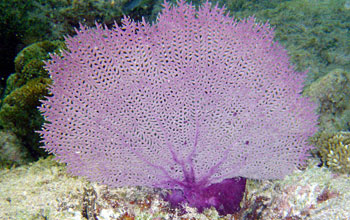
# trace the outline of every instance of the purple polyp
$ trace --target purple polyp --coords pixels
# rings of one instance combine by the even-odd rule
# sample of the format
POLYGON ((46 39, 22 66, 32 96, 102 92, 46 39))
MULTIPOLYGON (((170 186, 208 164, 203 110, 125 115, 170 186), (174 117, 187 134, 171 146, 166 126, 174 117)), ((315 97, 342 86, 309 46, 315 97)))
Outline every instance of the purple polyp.
POLYGON ((189 206, 197 208, 199 212, 203 212, 205 208, 215 207, 220 215, 234 214, 240 210, 240 203, 242 200, 245 190, 246 183, 246 179, 241 177, 234 178, 226 179, 219 183, 212 184, 206 187, 202 185, 193 183, 194 184, 190 184, 182 190, 177 189, 172 191, 166 195, 165 200, 170 202, 172 208, 181 208, 183 203, 187 203, 189 206))

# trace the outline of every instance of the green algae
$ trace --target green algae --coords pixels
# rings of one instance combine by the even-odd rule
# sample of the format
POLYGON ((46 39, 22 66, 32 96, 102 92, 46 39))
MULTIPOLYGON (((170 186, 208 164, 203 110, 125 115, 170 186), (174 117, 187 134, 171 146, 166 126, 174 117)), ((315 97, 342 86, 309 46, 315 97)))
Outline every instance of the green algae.
POLYGON ((296 69, 300 71, 309 70, 308 84, 336 68, 341 68, 346 71, 350 71, 350 40, 348 30, 350 26, 350 16, 349 9, 345 8, 346 0, 325 0, 321 1, 311 0, 295 0, 293 1, 285 1, 275 5, 275 7, 255 9, 251 7, 232 14, 240 18, 253 15, 263 22, 268 21, 275 30, 276 34, 275 38, 285 46, 291 57, 291 61, 296 65, 296 69))

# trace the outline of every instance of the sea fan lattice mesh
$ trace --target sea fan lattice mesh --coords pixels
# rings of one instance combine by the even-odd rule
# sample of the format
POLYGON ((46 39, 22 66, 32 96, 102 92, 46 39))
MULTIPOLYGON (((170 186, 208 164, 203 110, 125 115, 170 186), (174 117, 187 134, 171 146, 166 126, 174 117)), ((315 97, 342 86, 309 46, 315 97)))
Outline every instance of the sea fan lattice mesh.
POLYGON ((212 183, 236 176, 261 179, 281 178, 303 161, 308 149, 306 139, 315 132, 316 117, 313 112, 314 105, 300 95, 304 74, 295 72, 288 61, 287 52, 278 44, 273 42, 274 33, 268 24, 259 24, 252 18, 238 22, 224 14, 223 10, 206 3, 198 11, 181 1, 176 8, 166 4, 156 23, 150 26, 147 22, 136 23, 125 17, 122 27, 104 28, 99 25, 95 28, 81 27, 76 36, 66 38, 67 50, 60 55, 52 55, 52 60, 45 64, 54 82, 51 89, 53 95, 43 102, 41 109, 47 121, 41 133, 47 150, 57 155, 57 159, 67 163, 71 172, 113 186, 138 185, 172 187, 178 187, 180 182, 187 178, 206 179, 212 183))

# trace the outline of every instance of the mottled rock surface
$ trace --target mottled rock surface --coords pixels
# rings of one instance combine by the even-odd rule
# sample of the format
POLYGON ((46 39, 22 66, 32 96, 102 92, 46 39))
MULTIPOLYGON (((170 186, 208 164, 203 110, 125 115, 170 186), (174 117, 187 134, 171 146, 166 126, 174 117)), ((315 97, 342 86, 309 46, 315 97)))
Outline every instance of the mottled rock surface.
POLYGON ((314 159, 304 171, 297 171, 283 180, 273 181, 249 181, 246 198, 242 203, 242 211, 234 216, 230 215, 220 217, 214 209, 205 210, 202 214, 197 213, 195 209, 185 206, 186 214, 182 213, 178 210, 171 210, 166 202, 161 199, 161 195, 165 194, 165 190, 135 187, 113 189, 103 185, 92 184, 80 178, 69 176, 66 172, 66 168, 49 158, 29 165, 0 171, 0 219, 72 219, 76 220, 85 219, 121 219, 125 220, 148 219, 191 219, 196 220, 201 219, 220 220, 245 219, 261 219, 265 220, 278 219, 288 220, 293 219, 306 219, 310 220, 329 219, 345 220, 350 218, 350 180, 348 175, 337 175, 332 173, 326 168, 321 168, 316 165, 320 162, 314 159))

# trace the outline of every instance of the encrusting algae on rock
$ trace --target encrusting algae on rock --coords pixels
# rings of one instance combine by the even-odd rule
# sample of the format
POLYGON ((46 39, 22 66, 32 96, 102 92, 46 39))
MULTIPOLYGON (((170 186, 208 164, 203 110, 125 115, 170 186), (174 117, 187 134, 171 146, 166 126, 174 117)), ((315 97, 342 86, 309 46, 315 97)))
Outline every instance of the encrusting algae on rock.
POLYGON ((202 213, 198 213, 195 209, 188 206, 184 207, 187 213, 183 214, 176 210, 170 209, 169 204, 160 198, 158 195, 166 191, 144 187, 123 187, 115 189, 107 186, 88 182, 84 178, 68 176, 65 166, 54 161, 49 157, 30 164, 15 168, 0 170, 0 219, 60 219, 84 220, 88 219, 121 220, 170 220, 174 219, 191 220, 228 220, 259 219, 264 220, 279 219, 283 220, 302 219, 314 220, 329 219, 346 220, 350 218, 350 190, 349 177, 344 174, 335 175, 324 167, 317 166, 319 160, 313 160, 304 171, 297 171, 282 180, 248 181, 248 190, 242 204, 242 210, 236 215, 219 216, 215 208, 207 209, 202 213))

